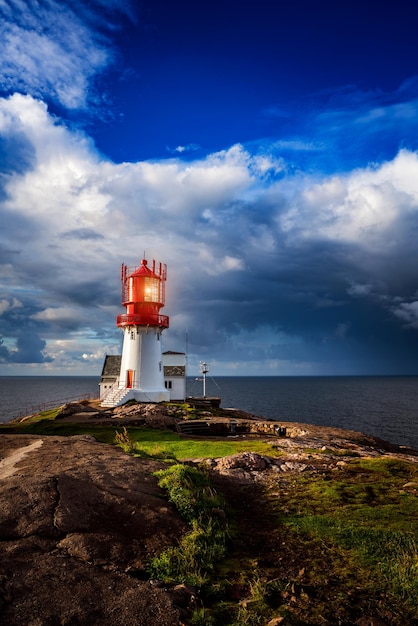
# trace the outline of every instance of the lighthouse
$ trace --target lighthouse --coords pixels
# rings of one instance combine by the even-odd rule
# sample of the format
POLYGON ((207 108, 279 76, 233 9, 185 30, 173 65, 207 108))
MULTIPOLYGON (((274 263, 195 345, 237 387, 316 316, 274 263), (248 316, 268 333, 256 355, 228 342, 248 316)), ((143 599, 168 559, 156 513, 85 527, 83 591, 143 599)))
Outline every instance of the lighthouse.
POLYGON ((164 377, 161 338, 163 330, 169 327, 169 316, 159 314, 165 303, 165 285, 167 274, 166 264, 156 264, 155 259, 149 267, 148 261, 143 259, 140 266, 130 268, 123 263, 121 269, 122 295, 122 305, 127 308, 125 313, 117 316, 116 323, 123 332, 123 344, 119 376, 111 391, 102 404, 108 406, 118 406, 132 399, 141 402, 160 402, 169 400, 170 396, 164 385, 164 377))

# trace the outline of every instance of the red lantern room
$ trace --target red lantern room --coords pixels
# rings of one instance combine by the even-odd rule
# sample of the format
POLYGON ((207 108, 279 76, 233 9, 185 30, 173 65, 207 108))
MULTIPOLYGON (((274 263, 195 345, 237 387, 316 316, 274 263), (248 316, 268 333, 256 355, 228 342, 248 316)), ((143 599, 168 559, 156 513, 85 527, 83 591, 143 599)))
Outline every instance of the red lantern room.
POLYGON ((153 326, 163 329, 169 327, 169 316, 160 315, 159 311, 165 305, 165 284, 167 273, 167 266, 160 263, 157 267, 154 259, 152 263, 152 268, 148 267, 147 260, 143 259, 139 267, 129 268, 123 264, 121 270, 122 292, 122 303, 126 308, 126 313, 118 316, 116 322, 118 327, 135 326, 153 326))

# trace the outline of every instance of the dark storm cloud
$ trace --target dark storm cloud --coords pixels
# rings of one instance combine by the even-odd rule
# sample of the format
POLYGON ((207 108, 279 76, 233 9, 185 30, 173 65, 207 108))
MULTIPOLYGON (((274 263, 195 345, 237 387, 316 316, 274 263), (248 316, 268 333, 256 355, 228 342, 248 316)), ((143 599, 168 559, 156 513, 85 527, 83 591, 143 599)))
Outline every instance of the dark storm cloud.
POLYGON ((74 281, 64 280, 54 286, 52 284, 49 289, 55 292, 55 299, 57 302, 89 307, 93 307, 101 305, 113 305, 119 303, 121 295, 120 283, 118 274, 115 271, 116 277, 116 281, 114 277, 106 278, 101 276, 96 280, 87 281, 81 278, 75 282, 74 281))
POLYGON ((2 362, 4 363, 9 361, 10 360, 10 356, 9 351, 4 345, 4 343, 3 339, 0 338, 0 362, 2 362))
POLYGON ((45 355, 44 351, 46 347, 46 341, 40 338, 36 332, 29 330, 21 332, 16 338, 16 349, 8 350, 0 341, 0 361, 4 363, 19 363, 23 364, 30 363, 48 363, 53 361, 52 357, 45 355))
MULTIPOLYGON (((248 360, 286 358, 296 362, 301 359, 312 359, 325 368, 333 362, 346 371, 378 372, 414 371, 417 365, 418 338, 416 332, 400 325, 392 311, 397 299, 411 298, 417 290, 417 269, 410 259, 415 257, 414 236, 417 222, 412 213, 402 219, 400 214, 390 230, 394 240, 388 250, 387 245, 366 247, 361 242, 339 241, 313 236, 292 241, 284 232, 271 233, 274 243, 270 250, 255 254, 245 246, 246 237, 261 219, 251 222, 251 212, 244 214, 248 221, 245 236, 238 228, 233 246, 235 252, 240 248, 245 270, 201 278, 188 285, 184 295, 185 305, 199 323, 199 333, 194 333, 192 341, 196 351, 216 351, 241 332, 256 333, 264 326, 269 328, 264 343, 255 347, 250 345, 234 343, 235 358, 248 360), (282 341, 276 342, 276 333, 283 333, 282 341), (344 353, 344 362, 338 357, 344 353)), ((216 248, 230 250, 231 225, 220 231, 216 248)), ((400 306, 398 317, 409 321, 418 310, 400 306)), ((264 223, 273 224, 271 218, 264 223)))
POLYGON ((66 239, 77 239, 81 240, 98 239, 104 239, 103 235, 91 229, 87 228, 77 228, 64 232, 61 236, 66 239))
POLYGON ((12 353, 12 361, 16 363, 42 363, 51 362, 53 359, 43 353, 46 347, 46 341, 40 338, 38 334, 32 331, 24 331, 17 337, 16 344, 17 351, 12 353))

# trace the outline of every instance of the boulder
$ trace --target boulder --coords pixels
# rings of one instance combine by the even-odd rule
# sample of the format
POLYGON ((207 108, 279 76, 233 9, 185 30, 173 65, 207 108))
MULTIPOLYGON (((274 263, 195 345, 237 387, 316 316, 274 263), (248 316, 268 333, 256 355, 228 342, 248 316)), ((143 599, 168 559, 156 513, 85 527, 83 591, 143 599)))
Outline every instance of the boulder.
POLYGON ((216 467, 218 471, 229 469, 242 468, 247 470, 256 471, 265 470, 270 465, 270 461, 265 457, 252 452, 243 452, 245 453, 240 453, 218 459, 216 467))

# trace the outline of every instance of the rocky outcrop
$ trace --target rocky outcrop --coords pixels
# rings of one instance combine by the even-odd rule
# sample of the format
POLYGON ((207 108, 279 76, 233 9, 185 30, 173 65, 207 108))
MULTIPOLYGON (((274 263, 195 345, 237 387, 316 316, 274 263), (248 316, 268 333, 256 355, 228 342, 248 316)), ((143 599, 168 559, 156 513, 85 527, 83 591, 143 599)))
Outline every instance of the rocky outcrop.
POLYGON ((132 426, 147 426, 151 428, 162 429, 169 429, 174 430, 176 427, 176 416, 182 416, 181 410, 176 410, 163 404, 145 403, 128 403, 122 406, 109 409, 105 409, 94 406, 87 402, 83 403, 72 402, 62 406, 57 414, 56 419, 63 421, 69 421, 78 423, 83 422, 100 422, 108 425, 111 420, 118 422, 125 422, 132 426))
POLYGON ((191 459, 190 463, 204 468, 213 473, 241 484, 246 484, 270 479, 272 474, 284 473, 321 472, 329 470, 337 471, 345 468, 351 459, 366 457, 370 458, 387 456, 417 463, 418 455, 416 451, 399 447, 378 439, 358 433, 337 429, 315 426, 299 425, 294 427, 300 436, 272 438, 265 440, 278 451, 276 456, 268 456, 249 451, 219 458, 191 459))
MULTIPOLYGON (((190 622, 190 610, 200 602, 193 590, 181 584, 167 589, 161 583, 147 579, 146 566, 151 557, 177 542, 187 529, 158 486, 153 473, 165 465, 158 461, 134 458, 116 447, 98 443, 89 435, 67 437, 9 434, 5 428, 0 439, 0 623, 10 626, 41 626, 99 624, 103 626, 179 626, 190 622)), ((240 524, 240 531, 234 539, 234 548, 252 562, 280 563, 280 569, 289 563, 286 575, 293 581, 305 556, 304 547, 298 562, 293 551, 299 544, 289 544, 289 558, 284 558, 282 552, 286 544, 263 497, 270 487, 274 497, 282 497, 301 473, 322 472, 329 477, 332 472, 349 473, 351 459, 386 456, 417 462, 418 453, 359 433, 304 424, 273 422, 249 417, 242 413, 227 411, 228 417, 206 414, 198 422, 212 425, 220 435, 245 440, 247 451, 221 458, 183 459, 187 463, 206 466, 216 487, 225 498, 229 508, 212 510, 221 520, 231 508, 240 524), (261 438, 270 446, 269 456, 251 451, 253 443, 261 438)), ((109 430, 140 424, 170 429, 185 416, 168 406, 134 404, 110 411, 100 410, 94 405, 72 403, 63 407, 57 419, 66 422, 109 426, 109 430)), ((418 486, 415 478, 402 484, 402 493, 417 496, 418 486)), ((282 623, 278 616, 270 624, 282 623)))
POLYGON ((172 596, 146 580, 144 569, 149 558, 175 543, 186 529, 175 510, 164 497, 152 473, 163 466, 157 461, 132 458, 117 447, 97 443, 91 436, 59 437, 44 437, 1 434, 0 446, 0 622, 9 625, 42 626, 46 624, 100 624, 104 626, 148 626, 155 623, 164 626, 178 626, 180 610, 172 596))

